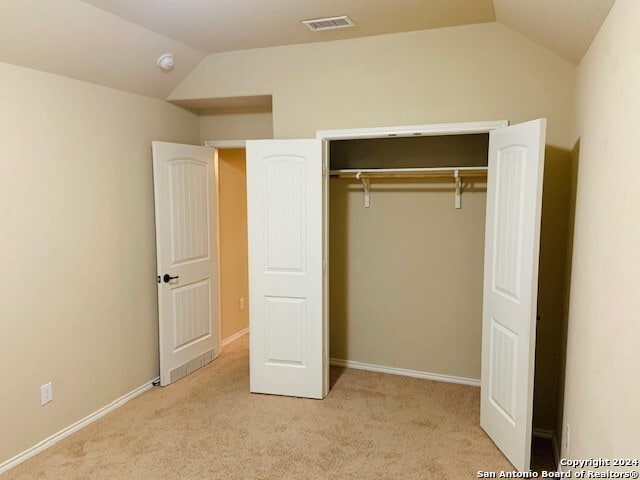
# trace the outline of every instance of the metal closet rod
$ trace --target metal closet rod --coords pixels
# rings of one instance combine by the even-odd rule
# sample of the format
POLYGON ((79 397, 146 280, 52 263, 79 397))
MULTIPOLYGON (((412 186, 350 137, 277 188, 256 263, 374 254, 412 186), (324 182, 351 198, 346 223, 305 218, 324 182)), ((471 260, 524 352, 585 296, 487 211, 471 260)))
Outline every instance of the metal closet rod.
POLYGON ((354 178, 358 179, 375 178, 409 178, 432 177, 448 177, 455 176, 478 177, 487 175, 488 167, 437 167, 433 168, 385 168, 345 169, 331 170, 330 175, 340 178, 354 178))
POLYGON ((414 178, 437 177, 452 177, 455 181, 455 209, 461 209, 462 177, 478 177, 487 175, 488 167, 436 167, 434 168, 405 168, 385 169, 381 168, 377 169, 347 169, 331 170, 329 175, 341 178, 354 178, 362 182, 364 190, 364 204, 365 208, 370 208, 370 180, 378 178, 414 178))

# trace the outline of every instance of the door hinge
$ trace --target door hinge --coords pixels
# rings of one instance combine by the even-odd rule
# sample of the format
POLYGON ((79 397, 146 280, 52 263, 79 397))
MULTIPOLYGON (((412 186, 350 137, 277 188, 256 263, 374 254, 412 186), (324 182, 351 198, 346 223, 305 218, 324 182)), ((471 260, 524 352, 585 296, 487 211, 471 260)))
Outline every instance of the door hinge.
POLYGON ((322 271, 325 272, 326 272, 327 264, 326 259, 323 259, 322 262, 322 271))
POLYGON ((322 166, 322 176, 326 176, 327 172, 327 168, 325 163, 323 163, 322 166))

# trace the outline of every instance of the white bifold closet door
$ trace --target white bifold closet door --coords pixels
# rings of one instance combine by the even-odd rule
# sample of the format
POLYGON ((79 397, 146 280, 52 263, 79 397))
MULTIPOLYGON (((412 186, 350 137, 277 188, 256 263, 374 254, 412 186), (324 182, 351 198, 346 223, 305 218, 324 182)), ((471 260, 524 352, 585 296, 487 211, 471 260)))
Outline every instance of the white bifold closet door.
POLYGON ((541 119, 490 131, 484 274, 481 387, 481 426, 515 467, 521 471, 529 471, 531 445, 539 251, 546 120, 541 119))
POLYGON ((323 398, 323 327, 322 304, 323 285, 322 232, 322 145, 320 140, 266 140, 246 141, 249 268, 250 335, 250 392, 313 398, 323 398))
POLYGON ((158 289, 160 370, 161 385, 167 385, 211 361, 219 354, 217 212, 217 205, 214 158, 214 150, 206 147, 158 142, 152 142, 153 156, 156 233, 158 289))

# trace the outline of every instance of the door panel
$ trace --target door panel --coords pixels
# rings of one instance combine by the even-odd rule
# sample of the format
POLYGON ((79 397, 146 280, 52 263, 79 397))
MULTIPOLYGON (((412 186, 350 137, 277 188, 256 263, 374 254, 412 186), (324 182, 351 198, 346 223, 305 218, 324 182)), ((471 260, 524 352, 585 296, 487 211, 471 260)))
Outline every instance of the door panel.
POLYGON ((247 142, 247 177, 249 252, 250 346, 250 388, 252 392, 315 398, 323 398, 322 240, 322 171, 321 144, 319 140, 262 140, 247 142))
POLYGON ((153 142, 154 186, 156 217, 156 236, 157 250, 161 385, 169 384, 212 360, 219 354, 217 257, 215 172, 213 150, 209 148, 160 142, 153 142), (176 277, 166 283, 163 278, 165 274, 176 277))
POLYGON ((210 234, 209 221, 208 184, 207 163, 186 159, 173 159, 168 162, 168 170, 170 190, 169 197, 170 208, 171 238, 171 248, 172 266, 209 258, 209 240, 210 234))
POLYGON ((539 245, 546 120, 542 119, 490 131, 485 258, 482 347, 481 409, 481 425, 514 466, 521 471, 529 470, 532 428, 533 386, 535 350, 535 328, 537 304, 539 245))

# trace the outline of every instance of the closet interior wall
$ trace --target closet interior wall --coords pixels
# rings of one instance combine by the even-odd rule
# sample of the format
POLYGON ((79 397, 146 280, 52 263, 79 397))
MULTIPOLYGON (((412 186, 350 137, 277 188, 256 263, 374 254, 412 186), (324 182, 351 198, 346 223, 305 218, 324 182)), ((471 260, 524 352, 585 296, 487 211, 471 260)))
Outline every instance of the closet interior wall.
MULTIPOLYGON (((331 178, 330 190, 330 354, 332 358, 474 379, 480 379, 481 328, 486 179, 475 179, 463 189, 461 210, 454 209, 454 182, 450 179, 371 179, 370 208, 364 208, 362 183, 357 180, 331 178)), ((474 135, 409 137, 335 141, 330 143, 330 170, 361 168, 405 168, 453 166, 487 166, 488 134, 474 135)))

